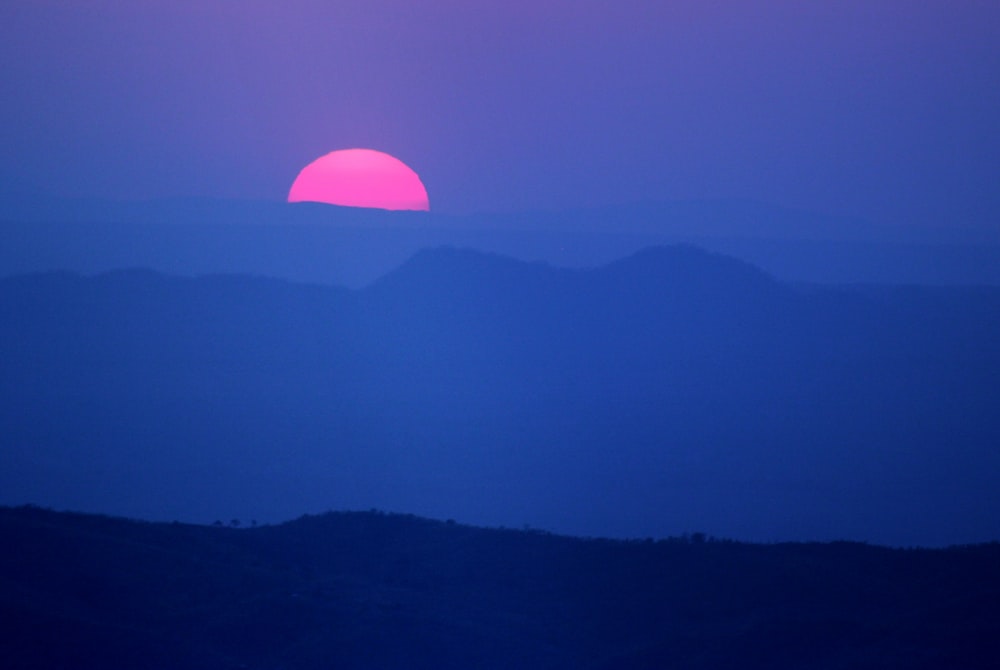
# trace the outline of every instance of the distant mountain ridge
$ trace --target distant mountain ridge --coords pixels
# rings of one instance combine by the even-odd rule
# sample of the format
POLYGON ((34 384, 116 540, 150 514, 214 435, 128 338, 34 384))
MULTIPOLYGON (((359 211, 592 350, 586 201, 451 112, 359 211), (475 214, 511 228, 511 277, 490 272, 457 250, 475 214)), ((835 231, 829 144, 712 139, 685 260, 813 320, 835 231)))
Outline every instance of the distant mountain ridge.
POLYGON ((171 274, 193 275, 223 273, 254 274, 300 281, 361 287, 374 281, 423 248, 450 245, 566 267, 583 268, 601 266, 653 245, 688 243, 744 259, 785 280, 830 283, 854 282, 1000 285, 1000 239, 983 231, 961 231, 945 226, 932 230, 878 227, 869 222, 826 216, 741 199, 673 201, 555 212, 500 213, 459 216, 420 212, 391 212, 306 203, 261 202, 199 198, 140 201, 35 199, 0 201, 0 276, 29 272, 67 269, 89 274, 138 265, 171 274))
POLYGON ((0 432, 5 459, 0 466, 0 504, 30 503, 159 519, 201 520, 236 516, 276 521, 309 510, 373 506, 480 523, 535 526, 584 535, 662 536, 696 528, 743 539, 865 539, 884 543, 936 545, 994 539, 1000 519, 1000 419, 992 406, 1000 370, 1000 290, 986 288, 798 287, 775 280, 745 263, 688 247, 649 250, 594 270, 556 268, 458 249, 427 250, 369 287, 357 291, 233 275, 185 279, 134 271, 87 278, 64 273, 0 278, 0 432))

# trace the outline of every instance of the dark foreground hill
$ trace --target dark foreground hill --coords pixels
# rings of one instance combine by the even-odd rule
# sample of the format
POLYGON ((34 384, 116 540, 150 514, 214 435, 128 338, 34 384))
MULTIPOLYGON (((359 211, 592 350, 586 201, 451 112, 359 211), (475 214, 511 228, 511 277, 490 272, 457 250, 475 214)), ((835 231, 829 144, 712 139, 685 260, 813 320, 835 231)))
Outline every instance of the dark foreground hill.
POLYGON ((779 669, 995 668, 1000 661, 1000 548, 996 544, 936 550, 894 550, 853 543, 757 545, 715 541, 698 536, 643 543, 576 539, 527 531, 491 530, 375 512, 325 514, 275 526, 242 529, 140 522, 22 508, 0 508, 0 653, 5 668, 172 668, 511 669, 767 668, 779 669))
POLYGON ((233 275, 183 279, 137 270, 90 277, 68 274, 27 275, 0 280, 0 504, 26 503, 160 520, 201 521, 237 517, 273 521, 328 508, 396 510, 487 525, 534 526, 571 534, 658 537, 696 530, 743 539, 850 539, 902 545, 940 545, 991 540, 1000 536, 1000 288, 803 288, 776 281, 748 264, 688 247, 662 247, 593 270, 567 270, 450 248, 423 252, 367 289, 349 290, 233 275))

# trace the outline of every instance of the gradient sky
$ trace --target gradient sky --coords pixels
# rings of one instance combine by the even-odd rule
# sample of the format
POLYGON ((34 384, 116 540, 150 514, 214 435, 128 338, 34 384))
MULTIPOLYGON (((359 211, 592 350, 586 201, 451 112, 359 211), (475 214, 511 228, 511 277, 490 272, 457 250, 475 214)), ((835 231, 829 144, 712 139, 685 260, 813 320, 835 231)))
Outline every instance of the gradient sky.
POLYGON ((647 199, 744 197, 891 224, 915 223, 1000 228, 1000 4, 993 0, 783 0, 767 2, 696 0, 514 0, 478 2, 467 0, 214 0, 5 0, 0 6, 0 167, 4 192, 132 198, 197 195, 282 200, 300 168, 329 150, 367 146, 397 155, 421 175, 437 211, 455 213, 613 204, 647 199))

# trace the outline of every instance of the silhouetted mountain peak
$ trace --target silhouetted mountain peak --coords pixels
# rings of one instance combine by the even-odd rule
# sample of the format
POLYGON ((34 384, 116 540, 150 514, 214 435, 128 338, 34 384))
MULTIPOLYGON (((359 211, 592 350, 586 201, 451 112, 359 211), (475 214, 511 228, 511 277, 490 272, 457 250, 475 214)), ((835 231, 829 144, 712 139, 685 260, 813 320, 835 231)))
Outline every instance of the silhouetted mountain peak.
POLYGON ((402 274, 416 274, 426 272, 470 272, 496 271, 505 272, 526 267, 552 269, 543 263, 530 263, 494 253, 480 251, 473 249, 446 245, 438 247, 420 250, 393 272, 389 273, 386 278, 402 274))
POLYGON ((455 295, 471 291, 479 293, 500 289, 516 290, 518 286, 536 285, 573 271, 554 268, 542 263, 525 262, 496 254, 477 251, 471 249, 446 246, 420 251, 399 267, 383 277, 369 287, 377 293, 394 292, 400 290, 419 293, 430 292, 446 295, 455 295))
POLYGON ((724 286, 776 286, 778 282, 757 267, 745 262, 731 257, 709 252, 695 246, 681 244, 649 247, 627 257, 609 264, 600 269, 603 276, 640 284, 668 282, 694 286, 712 284, 724 286))
POLYGON ((438 289, 472 285, 483 287, 506 284, 510 286, 586 278, 602 283, 627 284, 633 288, 654 289, 666 283, 684 287, 729 289, 736 286, 742 294, 747 288, 776 287, 780 284, 763 271, 745 262, 688 245, 651 246, 625 258, 597 268, 583 270, 559 268, 538 262, 533 263, 470 249, 445 246, 420 251, 398 268, 373 284, 375 289, 415 288, 438 289))

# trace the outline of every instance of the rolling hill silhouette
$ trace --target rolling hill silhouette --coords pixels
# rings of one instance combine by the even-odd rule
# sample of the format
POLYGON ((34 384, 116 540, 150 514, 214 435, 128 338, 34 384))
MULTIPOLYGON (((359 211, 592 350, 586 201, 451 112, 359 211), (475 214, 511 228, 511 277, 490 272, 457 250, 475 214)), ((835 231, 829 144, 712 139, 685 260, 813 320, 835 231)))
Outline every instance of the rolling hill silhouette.
POLYGON ((323 514, 283 524, 242 529, 140 522, 26 508, 0 508, 0 622, 0 648, 6 667, 197 668, 591 668, 601 670, 648 668, 994 668, 1000 656, 998 549, 997 544, 938 550, 893 550, 852 543, 756 545, 717 541, 697 535, 660 541, 620 542, 560 537, 532 531, 490 530, 379 512, 323 514))
POLYGON ((0 279, 0 405, 5 460, 0 470, 0 500, 169 520, 250 517, 274 522, 311 510, 376 507, 477 523, 536 526, 582 535, 661 536, 697 529, 741 539, 864 539, 881 543, 937 545, 993 539, 1000 519, 1000 420, 992 407, 1000 365, 1000 291, 986 288, 797 287, 780 282, 742 262, 689 247, 651 249, 594 270, 556 268, 451 247, 422 252, 366 289, 350 290, 241 276, 171 277, 138 270, 86 277, 61 272, 0 279))

